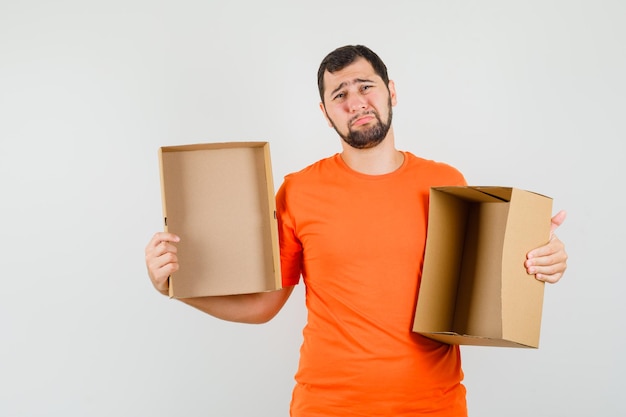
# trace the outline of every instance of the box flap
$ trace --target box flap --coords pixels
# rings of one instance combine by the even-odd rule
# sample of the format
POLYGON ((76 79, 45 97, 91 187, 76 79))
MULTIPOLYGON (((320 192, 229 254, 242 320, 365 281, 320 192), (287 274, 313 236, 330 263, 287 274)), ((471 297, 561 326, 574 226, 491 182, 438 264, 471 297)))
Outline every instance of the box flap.
POLYGON ((439 333, 420 333, 424 336, 434 340, 449 344, 458 345, 483 346, 492 347, 502 347, 525 348, 536 348, 536 345, 528 345, 515 341, 499 338, 494 339, 490 338, 468 335, 464 335, 448 332, 443 332, 439 333))
POLYGON ((465 229, 468 217, 467 202, 462 199, 457 198, 452 194, 439 189, 431 189, 430 198, 428 228, 425 250, 425 262, 423 266, 417 304, 418 308, 414 318, 414 328, 420 331, 433 332, 449 331, 453 326, 455 310, 449 307, 455 305, 464 241, 464 236, 460 236, 456 231, 465 229))
POLYGON ((434 187, 435 190, 448 193, 455 196, 471 202, 489 202, 510 201, 511 188, 505 187, 487 187, 483 186, 479 187, 473 186, 448 186, 444 187, 434 187))
POLYGON ((503 201, 511 201, 512 196, 514 188, 509 187, 487 186, 478 186, 473 188, 477 189, 476 190, 488 195, 490 195, 503 201))
POLYGON ((550 234, 552 199, 536 193, 515 189, 513 193, 503 250, 502 261, 502 296, 504 301, 502 313, 504 326, 503 331, 504 336, 534 346, 538 346, 540 335, 540 327, 543 305, 544 283, 530 277, 527 273, 523 263, 529 250, 543 245, 548 242, 550 234))

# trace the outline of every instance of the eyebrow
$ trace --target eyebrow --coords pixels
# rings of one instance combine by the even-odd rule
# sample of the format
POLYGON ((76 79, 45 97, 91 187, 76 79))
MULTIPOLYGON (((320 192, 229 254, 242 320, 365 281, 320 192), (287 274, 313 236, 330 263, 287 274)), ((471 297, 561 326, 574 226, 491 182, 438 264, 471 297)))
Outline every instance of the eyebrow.
POLYGON ((339 84, 339 86, 333 90, 330 94, 330 96, 334 96, 337 92, 344 88, 348 85, 351 85, 359 83, 374 83, 374 80, 356 78, 351 81, 345 81, 339 84))

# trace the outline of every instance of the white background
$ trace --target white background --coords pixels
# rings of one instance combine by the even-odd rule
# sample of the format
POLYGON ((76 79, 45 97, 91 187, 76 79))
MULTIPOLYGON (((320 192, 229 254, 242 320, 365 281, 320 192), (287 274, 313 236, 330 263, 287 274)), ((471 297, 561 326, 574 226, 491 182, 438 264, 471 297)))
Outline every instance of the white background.
POLYGON ((318 1, 299 4, 293 1, 22 1, 0 0, 0 273, 0 416, 287 416, 305 314, 302 285, 274 321, 258 326, 225 323, 159 294, 151 288, 145 269, 143 250, 151 235, 162 227, 157 151, 159 146, 214 141, 269 140, 277 188, 284 175, 340 150, 339 139, 319 112, 315 71, 324 55, 340 45, 359 43, 369 46, 385 60, 399 96, 394 118, 398 147, 428 158, 447 162, 462 170, 470 184, 515 186, 553 196, 555 211, 566 208, 569 217, 558 232, 571 256, 564 281, 546 288, 541 345, 538 350, 462 347, 470 416, 626 416, 623 395, 625 365, 624 198, 626 121, 626 1, 318 1))

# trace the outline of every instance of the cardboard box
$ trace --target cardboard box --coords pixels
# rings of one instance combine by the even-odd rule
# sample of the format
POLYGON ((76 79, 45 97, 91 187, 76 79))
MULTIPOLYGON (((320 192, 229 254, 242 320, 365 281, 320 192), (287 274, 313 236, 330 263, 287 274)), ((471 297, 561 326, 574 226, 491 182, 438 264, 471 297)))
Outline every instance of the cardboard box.
POLYGON ((182 298, 262 292, 279 289, 281 285, 279 250, 274 189, 268 142, 230 142, 163 147, 159 149, 162 197, 165 230, 180 235, 181 241, 177 244, 180 269, 170 277, 169 295, 174 298, 182 298))
POLYGON ((537 348, 539 343, 544 285, 526 273, 524 265, 527 252, 546 243, 549 239, 551 219, 552 201, 549 197, 518 189, 503 187, 437 187, 430 190, 428 230, 422 276, 414 320, 413 331, 433 339, 450 344, 537 348))

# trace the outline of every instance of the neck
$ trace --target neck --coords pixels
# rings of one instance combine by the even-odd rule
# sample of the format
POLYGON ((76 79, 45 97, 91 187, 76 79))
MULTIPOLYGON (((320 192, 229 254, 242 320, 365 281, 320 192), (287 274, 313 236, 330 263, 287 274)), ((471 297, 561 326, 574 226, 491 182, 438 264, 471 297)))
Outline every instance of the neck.
POLYGON ((400 167, 404 160, 404 154, 396 149, 394 143, 393 128, 391 128, 383 141, 375 147, 366 149, 356 149, 342 142, 342 146, 343 150, 341 156, 345 163, 353 170, 368 175, 383 175, 394 171, 400 167))

